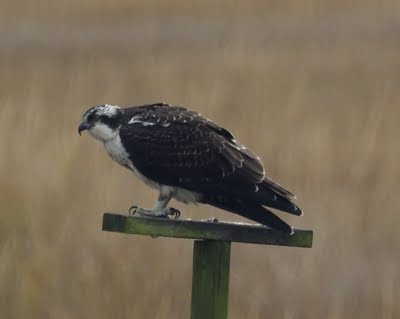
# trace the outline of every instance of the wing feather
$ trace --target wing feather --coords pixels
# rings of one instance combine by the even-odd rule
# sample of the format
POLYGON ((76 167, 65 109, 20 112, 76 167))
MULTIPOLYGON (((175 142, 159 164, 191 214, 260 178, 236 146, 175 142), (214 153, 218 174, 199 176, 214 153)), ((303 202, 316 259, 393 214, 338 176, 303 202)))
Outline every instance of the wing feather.
POLYGON ((247 148, 236 141, 230 132, 196 113, 180 107, 173 107, 160 103, 153 105, 148 105, 125 109, 126 124, 120 128, 121 139, 128 152, 133 163, 138 170, 149 179, 161 184, 179 187, 204 194, 204 198, 217 194, 227 197, 237 198, 244 201, 247 206, 255 205, 253 211, 261 212, 262 205, 282 210, 297 215, 301 215, 301 210, 291 201, 295 198, 291 193, 265 176, 265 171, 260 158, 247 148))

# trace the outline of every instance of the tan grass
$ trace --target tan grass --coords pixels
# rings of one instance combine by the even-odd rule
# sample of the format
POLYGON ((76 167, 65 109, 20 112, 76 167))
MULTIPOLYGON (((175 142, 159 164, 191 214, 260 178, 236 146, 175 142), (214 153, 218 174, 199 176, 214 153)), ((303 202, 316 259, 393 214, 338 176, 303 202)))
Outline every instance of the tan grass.
MULTIPOLYGON (((164 25, 155 24, 148 36, 129 43, 119 40, 108 46, 89 39, 90 46, 62 46, 64 39, 51 39, 46 43, 32 41, 22 49, 11 45, 0 52, 0 199, 2 215, 0 227, 0 314, 5 318, 188 318, 190 302, 191 241, 135 237, 101 232, 100 225, 103 211, 125 211, 132 204, 150 205, 156 194, 110 160, 101 146, 87 136, 79 137, 77 129, 81 113, 90 105, 106 102, 124 105, 163 101, 189 106, 231 129, 240 141, 254 149, 264 160, 268 173, 298 195, 298 202, 305 211, 303 218, 283 216, 291 225, 315 229, 315 244, 312 250, 233 245, 229 318, 395 318, 399 316, 400 285, 399 270, 400 247, 399 222, 400 151, 398 122, 400 113, 400 44, 394 21, 365 16, 354 28, 354 19, 347 17, 332 25, 317 19, 300 19, 293 25, 290 15, 277 19, 275 37, 252 36, 252 19, 241 22, 238 8, 234 19, 220 26, 216 17, 207 38, 199 45, 188 20, 188 39, 174 32, 175 44, 162 47, 164 25)), ((176 205, 185 217, 202 218, 215 216, 226 220, 239 218, 208 207, 176 205)), ((100 11, 109 4, 84 1, 100 11)), ((204 12, 211 12, 212 1, 204 3, 204 12)), ((63 21, 63 31, 76 27, 63 21)), ((36 10, 46 12, 45 0, 36 10)), ((256 6, 250 12, 258 22, 256 6)), ((170 14, 171 6, 157 14, 170 14)), ((57 35, 58 30, 49 28, 50 35, 57 35)), ((59 12, 68 6, 60 1, 59 12)), ((101 20, 101 13, 92 15, 101 20)))

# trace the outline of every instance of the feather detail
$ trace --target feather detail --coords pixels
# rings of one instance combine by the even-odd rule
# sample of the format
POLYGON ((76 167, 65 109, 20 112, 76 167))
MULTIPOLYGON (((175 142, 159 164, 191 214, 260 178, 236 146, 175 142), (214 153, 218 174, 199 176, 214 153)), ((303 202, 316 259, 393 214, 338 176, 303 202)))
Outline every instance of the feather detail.
POLYGON ((231 196, 218 195, 216 196, 208 196, 203 198, 202 202, 206 203, 224 210, 226 210, 257 222, 276 230, 280 231, 287 234, 292 234, 293 230, 290 226, 266 208, 251 202, 243 201, 240 200, 231 196))
POLYGON ((294 195, 265 175, 265 170, 260 158, 245 146, 239 143, 229 131, 197 113, 184 108, 163 103, 158 103, 133 107, 123 108, 107 105, 93 107, 84 114, 84 120, 90 122, 92 134, 96 133, 105 144, 107 151, 114 160, 136 173, 145 182, 157 188, 168 187, 181 191, 178 200, 203 202, 240 215, 286 233, 292 233, 291 227, 270 211, 265 206, 284 211, 296 215, 302 215, 301 209, 293 203, 294 195))

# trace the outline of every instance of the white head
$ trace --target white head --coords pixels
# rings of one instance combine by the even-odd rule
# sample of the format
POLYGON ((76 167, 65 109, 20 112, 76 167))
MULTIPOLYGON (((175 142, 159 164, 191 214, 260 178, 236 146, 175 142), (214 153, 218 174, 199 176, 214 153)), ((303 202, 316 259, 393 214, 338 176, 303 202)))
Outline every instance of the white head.
POLYGON ((78 131, 80 135, 82 131, 86 130, 96 139, 105 142, 111 139, 115 138, 122 123, 122 110, 120 107, 113 105, 105 104, 92 107, 84 113, 82 121, 79 126, 78 131))

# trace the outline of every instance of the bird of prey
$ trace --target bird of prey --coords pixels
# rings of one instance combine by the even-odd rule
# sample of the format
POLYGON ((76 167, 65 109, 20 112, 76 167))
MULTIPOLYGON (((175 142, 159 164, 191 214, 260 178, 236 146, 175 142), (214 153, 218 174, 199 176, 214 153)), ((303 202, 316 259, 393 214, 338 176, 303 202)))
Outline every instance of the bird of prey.
POLYGON ((293 230, 290 226, 265 207, 268 207, 300 216, 303 211, 293 203, 294 195, 267 177, 261 159, 246 147, 239 143, 229 131, 197 113, 184 108, 163 103, 158 103, 125 108, 107 104, 95 106, 86 111, 78 128, 79 134, 87 129, 91 136, 103 143, 108 153, 113 160, 132 171, 144 182, 159 191, 158 199, 152 210, 135 206, 135 212, 141 215, 155 217, 166 217, 180 214, 177 210, 167 206, 171 198, 186 203, 204 203, 242 216, 287 234, 292 234, 293 230))

